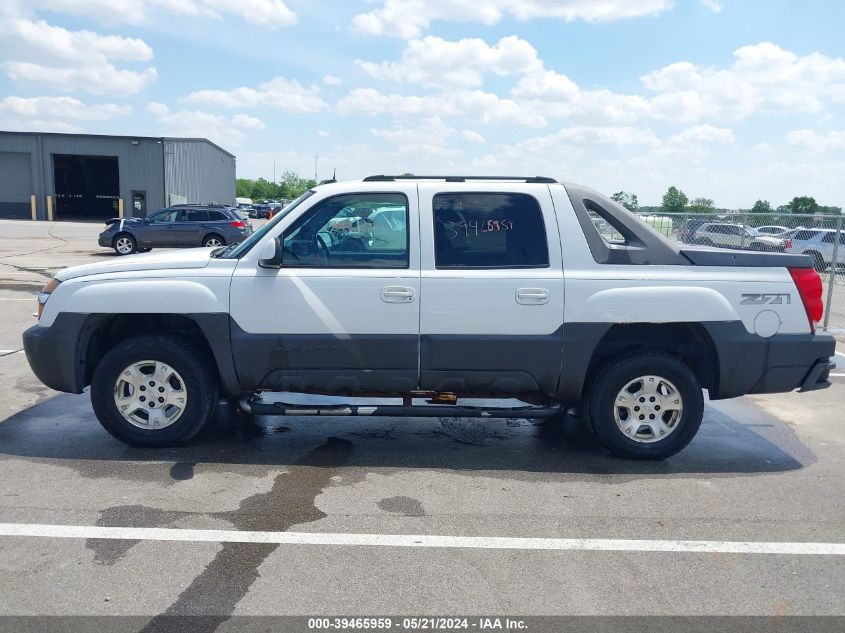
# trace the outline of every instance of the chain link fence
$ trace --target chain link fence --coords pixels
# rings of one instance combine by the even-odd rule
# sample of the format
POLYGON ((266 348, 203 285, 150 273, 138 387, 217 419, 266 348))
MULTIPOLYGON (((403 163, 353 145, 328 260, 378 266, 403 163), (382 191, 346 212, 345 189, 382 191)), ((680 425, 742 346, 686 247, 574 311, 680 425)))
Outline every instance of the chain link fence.
POLYGON ((671 239, 681 243, 767 251, 767 250, 809 254, 822 278, 825 310, 821 329, 839 334, 845 334, 845 217, 836 215, 807 215, 772 213, 697 214, 693 213, 659 213, 655 214, 638 214, 640 218, 655 229, 671 239))

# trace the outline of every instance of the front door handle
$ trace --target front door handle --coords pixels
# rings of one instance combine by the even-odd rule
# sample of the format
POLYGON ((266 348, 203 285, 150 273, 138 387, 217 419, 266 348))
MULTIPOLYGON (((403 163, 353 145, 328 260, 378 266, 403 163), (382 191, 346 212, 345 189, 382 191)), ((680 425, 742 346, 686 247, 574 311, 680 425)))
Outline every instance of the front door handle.
POLYGON ((540 305, 549 303, 550 294, 547 289, 539 288, 519 288, 516 292, 516 301, 518 304, 529 305, 540 305))
POLYGON ((408 303, 413 301, 415 296, 414 288, 402 286, 387 286, 382 288, 381 293, 381 297, 382 301, 390 303, 408 303))

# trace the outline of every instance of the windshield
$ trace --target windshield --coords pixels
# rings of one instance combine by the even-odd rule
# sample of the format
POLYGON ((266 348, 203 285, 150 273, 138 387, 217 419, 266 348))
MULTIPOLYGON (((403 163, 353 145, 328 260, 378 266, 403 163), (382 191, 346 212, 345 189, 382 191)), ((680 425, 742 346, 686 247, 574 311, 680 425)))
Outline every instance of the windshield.
POLYGON ((313 190, 308 190, 301 195, 280 211, 269 221, 242 242, 225 247, 213 253, 212 256, 216 258, 222 258, 235 259, 239 258, 245 254, 257 243, 262 240, 268 231, 305 200, 316 192, 313 190))
POLYGON ((748 234, 752 235, 750 236, 758 237, 762 235, 757 229, 747 226, 745 228, 748 234))

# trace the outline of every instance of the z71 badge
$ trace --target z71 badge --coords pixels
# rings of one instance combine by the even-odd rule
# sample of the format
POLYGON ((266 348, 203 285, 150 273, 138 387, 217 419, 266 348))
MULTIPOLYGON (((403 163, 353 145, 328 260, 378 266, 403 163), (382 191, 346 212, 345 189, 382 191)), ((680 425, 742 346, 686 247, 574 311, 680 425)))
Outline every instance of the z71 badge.
POLYGON ((780 294, 768 293, 750 293, 741 295, 741 305, 776 305, 791 304, 791 295, 787 293, 780 294))

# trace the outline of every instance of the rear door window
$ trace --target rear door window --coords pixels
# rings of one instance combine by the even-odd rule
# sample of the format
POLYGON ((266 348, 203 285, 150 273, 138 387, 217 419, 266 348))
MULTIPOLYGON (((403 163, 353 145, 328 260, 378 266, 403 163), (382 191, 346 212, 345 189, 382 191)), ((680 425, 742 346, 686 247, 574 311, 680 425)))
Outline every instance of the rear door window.
POLYGON ((435 263, 437 269, 460 268, 466 269, 547 267, 549 263, 548 247, 544 223, 540 207, 536 199, 527 194, 507 193, 444 193, 433 196, 435 263))

